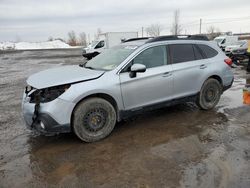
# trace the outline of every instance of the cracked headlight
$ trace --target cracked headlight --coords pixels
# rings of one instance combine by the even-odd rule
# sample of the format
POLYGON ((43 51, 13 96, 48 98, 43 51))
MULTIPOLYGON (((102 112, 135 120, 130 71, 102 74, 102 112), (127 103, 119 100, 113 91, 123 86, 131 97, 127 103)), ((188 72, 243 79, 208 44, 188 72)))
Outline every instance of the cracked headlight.
POLYGON ((44 103, 52 101, 57 98, 65 92, 70 86, 69 84, 66 85, 56 86, 43 89, 38 89, 31 93, 30 96, 31 99, 30 100, 31 103, 35 103, 39 102, 44 103))

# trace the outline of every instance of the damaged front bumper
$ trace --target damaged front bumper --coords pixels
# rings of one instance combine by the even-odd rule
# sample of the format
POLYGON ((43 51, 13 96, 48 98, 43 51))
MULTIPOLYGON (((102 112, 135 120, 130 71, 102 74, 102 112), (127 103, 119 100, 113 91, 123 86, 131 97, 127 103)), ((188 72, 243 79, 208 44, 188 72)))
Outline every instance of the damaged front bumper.
POLYGON ((24 91, 22 103, 22 108, 24 119, 28 128, 32 130, 35 130, 43 134, 55 134, 71 132, 71 128, 70 124, 71 116, 73 109, 75 105, 72 103, 59 98, 56 99, 50 102, 44 103, 36 102, 38 103, 32 103, 30 102, 30 98, 24 91))

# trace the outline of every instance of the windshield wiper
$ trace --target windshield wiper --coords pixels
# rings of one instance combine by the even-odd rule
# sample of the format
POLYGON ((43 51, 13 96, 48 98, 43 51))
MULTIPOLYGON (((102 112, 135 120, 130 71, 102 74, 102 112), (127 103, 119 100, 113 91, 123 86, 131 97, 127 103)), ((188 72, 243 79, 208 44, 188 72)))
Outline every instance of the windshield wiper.
POLYGON ((90 66, 86 66, 86 63, 82 64, 79 64, 80 67, 83 67, 88 69, 95 70, 108 71, 107 69, 97 68, 92 67, 90 66))
POLYGON ((83 67, 89 69, 94 69, 94 68, 90 66, 86 66, 86 62, 84 63, 79 64, 80 67, 83 67))
POLYGON ((84 67, 84 64, 86 63, 80 63, 79 65, 80 67, 84 67))

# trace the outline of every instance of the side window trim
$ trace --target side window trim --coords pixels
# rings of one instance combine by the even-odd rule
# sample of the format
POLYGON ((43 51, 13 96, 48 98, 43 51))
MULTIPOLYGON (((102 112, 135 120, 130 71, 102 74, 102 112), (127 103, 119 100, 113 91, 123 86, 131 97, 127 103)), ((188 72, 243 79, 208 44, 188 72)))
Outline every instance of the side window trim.
POLYGON ((165 65, 172 65, 173 64, 172 59, 171 50, 170 49, 170 45, 166 45, 167 57, 167 64, 165 65))
POLYGON ((204 52, 199 46, 199 45, 196 44, 196 47, 201 53, 205 60, 206 59, 208 58, 206 54, 204 52))
POLYGON ((197 44, 193 44, 192 43, 194 52, 196 59, 196 60, 200 60, 205 59, 207 58, 203 51, 199 48, 197 44), (200 53, 202 57, 202 59, 197 59, 195 51, 194 47, 195 48, 200 52, 200 53))

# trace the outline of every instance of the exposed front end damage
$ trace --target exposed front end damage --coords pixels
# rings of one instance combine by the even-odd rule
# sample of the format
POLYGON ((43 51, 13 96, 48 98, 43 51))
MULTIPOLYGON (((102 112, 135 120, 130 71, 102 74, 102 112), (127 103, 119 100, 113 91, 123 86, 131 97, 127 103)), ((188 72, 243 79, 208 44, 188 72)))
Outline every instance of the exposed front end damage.
POLYGON ((54 134, 71 132, 70 119, 70 115, 74 107, 74 104, 59 98, 60 95, 68 89, 71 85, 65 85, 63 86, 59 86, 50 88, 42 89, 36 89, 28 86, 25 90, 23 96, 22 106, 24 118, 28 128, 32 130, 35 130, 43 134, 49 135, 54 134))

